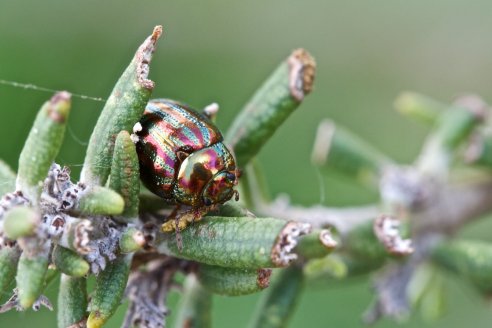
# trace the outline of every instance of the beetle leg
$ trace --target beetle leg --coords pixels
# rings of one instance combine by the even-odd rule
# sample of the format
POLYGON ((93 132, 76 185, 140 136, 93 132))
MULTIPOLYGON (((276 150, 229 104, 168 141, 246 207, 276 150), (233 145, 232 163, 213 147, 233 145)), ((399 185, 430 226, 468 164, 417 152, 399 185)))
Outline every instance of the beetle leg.
POLYGON ((177 245, 178 246, 178 250, 181 251, 183 247, 182 240, 180 225, 180 217, 179 213, 178 213, 181 207, 180 205, 176 205, 175 209, 174 209, 170 215, 170 220, 174 219, 175 236, 177 245))
POLYGON ((182 216, 178 213, 180 209, 180 205, 177 205, 169 215, 167 218, 166 222, 161 226, 161 230, 164 232, 170 232, 175 231, 176 233, 175 237, 178 248, 181 251, 183 247, 182 240, 181 231, 181 227, 182 221, 181 223, 182 216))
POLYGON ((179 225, 180 224, 180 220, 178 215, 176 215, 175 218, 175 233, 176 243, 180 252, 182 251, 183 247, 181 232, 179 225))
POLYGON ((176 245, 178 245, 178 249, 180 253, 183 248, 183 239, 181 236, 181 229, 179 225, 179 222, 181 217, 178 212, 181 208, 181 206, 180 205, 176 205, 176 206, 169 216, 171 217, 171 221, 174 217, 174 229, 176 232, 176 245))
POLYGON ((189 153, 180 150, 176 152, 176 155, 179 161, 182 162, 189 156, 189 153))

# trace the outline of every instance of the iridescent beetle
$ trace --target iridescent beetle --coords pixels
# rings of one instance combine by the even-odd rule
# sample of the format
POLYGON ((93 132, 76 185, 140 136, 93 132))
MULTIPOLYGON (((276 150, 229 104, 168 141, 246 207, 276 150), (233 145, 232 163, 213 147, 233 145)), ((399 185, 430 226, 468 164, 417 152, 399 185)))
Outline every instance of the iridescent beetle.
MULTIPOLYGON (((141 180, 148 189, 168 202, 177 204, 190 206, 193 212, 192 219, 196 220, 209 208, 215 205, 224 203, 234 196, 238 197, 238 193, 233 189, 238 181, 238 173, 234 157, 224 144, 222 135, 218 128, 204 115, 197 112, 185 105, 169 99, 156 99, 149 102, 141 119, 135 126, 133 137, 139 159, 141 180)), ((163 229, 167 231, 186 226, 186 222, 179 222, 176 216, 177 222, 163 225, 163 229)))

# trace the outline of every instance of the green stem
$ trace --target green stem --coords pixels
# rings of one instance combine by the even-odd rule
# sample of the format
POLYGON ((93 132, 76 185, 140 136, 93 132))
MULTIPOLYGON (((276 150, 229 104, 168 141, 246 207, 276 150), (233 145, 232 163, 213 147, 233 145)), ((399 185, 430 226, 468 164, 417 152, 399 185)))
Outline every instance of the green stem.
POLYGON ((212 295, 201 286, 195 275, 189 274, 186 279, 184 284, 184 288, 178 308, 177 317, 174 327, 177 328, 207 328, 212 327, 211 317, 212 295))
POLYGON ((283 269, 275 276, 271 285, 263 295, 259 302, 252 320, 248 326, 252 328, 268 328, 285 327, 293 312, 304 287, 304 281, 302 268, 297 266, 293 266, 283 269))
POLYGON ((334 250, 337 245, 337 243, 333 238, 330 231, 326 229, 316 230, 300 238, 300 241, 295 250, 295 252, 305 259, 311 259, 324 257, 329 254, 334 250))
POLYGON ((267 184, 260 166, 259 162, 253 158, 251 162, 246 166, 242 173, 243 173, 240 185, 241 189, 240 191, 241 199, 244 200, 243 202, 247 208, 255 209, 259 208, 265 204, 271 202, 271 197, 268 190, 267 184))
POLYGON ((373 222, 372 220, 368 222, 355 227, 355 228, 348 232, 343 241, 344 248, 342 250, 343 253, 349 255, 351 258, 359 260, 362 262, 369 262, 375 265, 382 265, 389 254, 374 234, 373 222))
POLYGON ((450 166, 454 153, 457 148, 472 132, 477 125, 482 122, 485 116, 484 109, 482 106, 477 106, 477 101, 471 102, 466 97, 460 99, 452 106, 442 113, 436 123, 435 128, 428 137, 422 152, 419 157, 417 164, 420 171, 426 174, 441 176, 446 176, 450 166))
POLYGON ((489 133, 477 133, 473 135, 469 143, 466 148, 465 155, 465 161, 469 164, 471 164, 487 168, 492 168, 492 135, 489 133))
POLYGON ((163 211, 167 211, 169 215, 174 207, 167 203, 161 198, 149 192, 141 190, 143 191, 139 195, 139 210, 140 214, 149 213, 155 213, 163 211))

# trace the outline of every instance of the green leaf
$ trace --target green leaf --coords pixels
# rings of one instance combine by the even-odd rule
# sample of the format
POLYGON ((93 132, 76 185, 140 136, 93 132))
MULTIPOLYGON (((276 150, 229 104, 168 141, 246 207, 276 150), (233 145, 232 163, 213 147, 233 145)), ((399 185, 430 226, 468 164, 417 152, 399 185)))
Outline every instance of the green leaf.
POLYGON ((130 253, 135 252, 141 249, 146 243, 144 235, 141 231, 134 227, 128 227, 122 234, 119 241, 119 245, 121 253, 130 253))
POLYGON ((17 239, 21 237, 29 236, 34 234, 40 222, 40 218, 38 213, 32 209, 28 207, 19 206, 13 208, 5 213, 4 218, 3 225, 3 229, 7 237, 13 240, 17 239))
POLYGON ((439 117, 446 108, 447 106, 425 95, 414 92, 409 92, 407 91, 400 94, 395 101, 395 107, 401 114, 424 124, 432 126, 438 121, 439 117))
POLYGON ((120 131, 124 130, 129 132, 141 116, 148 101, 155 84, 147 78, 149 66, 157 42, 162 32, 162 26, 156 26, 151 36, 148 37, 138 49, 133 59, 120 78, 114 88, 103 109, 91 136, 81 176, 81 180, 89 185, 105 185, 109 175, 112 162, 113 153, 116 137, 120 131))
POLYGON ((49 262, 47 256, 42 254, 32 257, 26 255, 26 252, 23 252, 19 260, 16 278, 19 300, 20 305, 25 309, 31 307, 41 294, 45 285, 45 278, 48 268, 48 264, 49 262))
POLYGON ((71 95, 67 92, 57 92, 51 99, 43 105, 38 114, 20 155, 16 189, 20 190, 36 205, 40 196, 44 180, 47 176, 49 170, 59 151, 62 144, 71 104, 71 95))
POLYGON ((315 71, 315 62, 311 55, 304 49, 297 49, 280 65, 256 92, 250 101, 246 104, 229 129, 226 135, 226 142, 231 145, 234 150, 239 168, 243 168, 260 150, 280 126, 299 105, 303 101, 304 97, 310 93, 313 87, 315 71))
POLYGON ((311 226, 301 223, 270 218, 232 217, 204 217, 181 232, 183 248, 179 250, 176 234, 168 235, 159 248, 162 252, 178 257, 208 264, 234 268, 246 268, 253 269, 285 266, 298 257, 292 251, 298 241, 298 237, 308 232, 311 226))
POLYGON ((82 277, 86 275, 89 271, 90 267, 87 261, 86 261, 78 254, 73 251, 58 245, 54 247, 52 254, 53 263, 54 263, 58 270, 67 275, 75 277, 82 277))
POLYGON ((139 163, 134 144, 130 137, 130 134, 126 131, 121 131, 116 139, 110 178, 109 187, 118 193, 122 196, 125 204, 121 219, 126 222, 128 222, 136 219, 138 215, 140 184, 139 163))
POLYGON ((71 327, 84 321, 86 316, 87 301, 86 278, 67 276, 69 275, 62 274, 60 284, 58 298, 58 327, 61 328, 71 327))
POLYGON ((294 252, 298 254, 305 259, 322 258, 329 254, 334 250, 338 243, 334 240, 330 230, 324 229, 320 230, 316 230, 306 235, 301 237, 299 243, 296 247, 294 252))
POLYGON ((441 244, 436 247, 432 254, 432 258, 435 263, 446 269, 456 273, 461 277, 467 280, 481 292, 488 294, 492 292, 492 244, 480 241, 458 240, 453 240, 441 244))
POLYGON ((7 193, 12 192, 15 190, 15 185, 16 175, 14 171, 4 162, 0 159, 0 197, 7 193))
POLYGON ((8 246, 3 246, 0 250, 0 295, 6 294, 8 290, 16 275, 18 263, 21 253, 21 249, 17 246, 10 247, 8 246))
POLYGON ((384 167, 393 163, 390 159, 359 137, 347 130, 335 124, 329 120, 323 120, 319 126, 312 154, 312 161, 315 166, 334 172, 355 180, 368 187, 377 188, 380 176, 384 167))
POLYGON ((90 313, 87 323, 87 328, 98 328, 103 326, 114 313, 120 304, 127 284, 130 268, 132 255, 123 255, 107 265, 104 271, 99 274, 96 281, 96 286, 91 299, 89 307, 90 313))
POLYGON ((198 278, 204 288, 213 293, 228 296, 238 296, 250 294, 261 291, 269 286, 271 271, 270 269, 246 269, 228 268, 217 266, 213 266, 202 264, 199 269, 198 274, 198 278))
POLYGON ((75 205, 74 210, 75 212, 87 215, 120 215, 124 210, 125 203, 122 197, 118 193, 111 189, 105 187, 93 186, 95 187, 90 187, 82 192, 78 201, 75 205))

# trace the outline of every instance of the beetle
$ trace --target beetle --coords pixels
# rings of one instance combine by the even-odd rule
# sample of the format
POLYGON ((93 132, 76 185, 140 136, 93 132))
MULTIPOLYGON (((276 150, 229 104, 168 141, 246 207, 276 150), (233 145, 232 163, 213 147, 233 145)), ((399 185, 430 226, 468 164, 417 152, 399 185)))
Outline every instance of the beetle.
MULTIPOLYGON (((136 145, 136 149, 139 160, 141 180, 150 191, 159 196, 169 203, 177 204, 177 210, 182 204, 191 207, 194 213, 193 220, 197 220, 206 209, 226 202, 234 196, 238 199, 238 193, 234 188, 238 182, 238 171, 234 157, 229 149, 225 146, 221 132, 210 120, 207 116, 196 111, 186 105, 170 99, 156 99, 149 102, 140 121, 134 126, 132 138, 136 145)), ((173 228, 179 229, 178 221, 173 228)))

